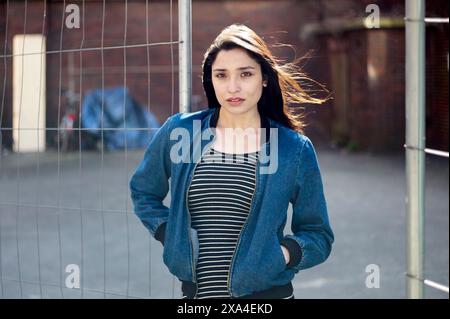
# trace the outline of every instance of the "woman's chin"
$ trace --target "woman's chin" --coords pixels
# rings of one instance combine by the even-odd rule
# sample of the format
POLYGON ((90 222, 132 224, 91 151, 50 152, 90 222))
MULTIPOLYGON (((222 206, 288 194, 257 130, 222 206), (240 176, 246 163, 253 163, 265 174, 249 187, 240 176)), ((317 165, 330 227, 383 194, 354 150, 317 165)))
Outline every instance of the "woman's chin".
POLYGON ((233 106, 222 104, 221 107, 223 108, 229 113, 237 115, 246 113, 252 109, 252 108, 245 105, 233 106))

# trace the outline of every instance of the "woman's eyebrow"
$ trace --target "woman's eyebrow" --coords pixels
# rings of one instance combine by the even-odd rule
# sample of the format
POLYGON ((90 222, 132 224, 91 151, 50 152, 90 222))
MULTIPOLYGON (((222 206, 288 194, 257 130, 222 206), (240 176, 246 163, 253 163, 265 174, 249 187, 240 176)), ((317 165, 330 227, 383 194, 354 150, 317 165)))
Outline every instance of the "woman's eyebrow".
MULTIPOLYGON (((256 69, 254 67, 250 66, 245 66, 247 67, 242 67, 236 69, 238 70, 252 69, 256 69)), ((227 71, 227 69, 213 69, 213 71, 227 71)))

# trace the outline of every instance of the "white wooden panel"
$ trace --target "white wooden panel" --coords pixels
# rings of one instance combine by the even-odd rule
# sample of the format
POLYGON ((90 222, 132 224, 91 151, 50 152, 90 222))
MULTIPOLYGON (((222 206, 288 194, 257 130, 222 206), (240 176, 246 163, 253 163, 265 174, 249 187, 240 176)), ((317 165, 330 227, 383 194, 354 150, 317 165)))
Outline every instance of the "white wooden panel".
POLYGON ((45 42, 45 37, 41 35, 27 34, 25 35, 15 35, 13 39, 13 142, 13 148, 15 152, 30 152, 45 151, 45 122, 46 106, 45 91, 46 89, 45 82, 46 64, 45 53, 41 53, 46 51, 45 42))

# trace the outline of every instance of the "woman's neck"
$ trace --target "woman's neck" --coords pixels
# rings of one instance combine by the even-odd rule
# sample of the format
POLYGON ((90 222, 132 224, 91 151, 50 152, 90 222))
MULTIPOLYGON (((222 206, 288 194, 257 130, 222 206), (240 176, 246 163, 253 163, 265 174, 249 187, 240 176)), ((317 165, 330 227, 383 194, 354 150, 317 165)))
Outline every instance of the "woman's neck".
POLYGON ((236 115, 224 112, 222 108, 219 114, 219 118, 216 127, 216 139, 213 145, 213 149, 227 153, 246 153, 259 151, 261 143, 261 134, 260 130, 261 120, 259 113, 255 108, 256 114, 252 113, 236 115))
POLYGON ((222 108, 220 109, 219 118, 216 127, 219 128, 240 128, 244 129, 249 128, 256 128, 254 129, 260 128, 261 119, 259 113, 256 109, 243 114, 235 115, 228 112, 222 108))

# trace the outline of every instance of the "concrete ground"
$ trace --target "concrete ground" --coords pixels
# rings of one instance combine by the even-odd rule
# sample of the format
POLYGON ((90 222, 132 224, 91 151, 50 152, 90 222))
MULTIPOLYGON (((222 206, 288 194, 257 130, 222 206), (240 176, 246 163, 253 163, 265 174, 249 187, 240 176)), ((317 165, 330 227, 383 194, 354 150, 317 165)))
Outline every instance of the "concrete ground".
MULTIPOLYGON (((1 298, 127 298, 180 298, 180 284, 167 270, 162 261, 162 246, 150 237, 144 227, 133 213, 128 187, 128 180, 142 157, 143 151, 107 153, 78 152, 63 154, 48 152, 41 154, 3 154, 0 159, 0 254, 1 298), (66 272, 67 265, 75 265, 80 268, 82 290, 65 288, 73 269, 66 272)), ((316 147, 323 178, 330 219, 335 235, 335 242, 331 256, 324 264, 298 273, 294 280, 295 298, 405 298, 406 241, 405 212, 405 165, 404 154, 392 155, 373 155, 366 153, 349 154, 326 148, 316 147), (377 265, 380 275, 379 288, 366 288, 366 279, 369 273, 368 265, 377 265)), ((448 159, 426 156, 425 277, 448 286, 449 278, 449 182, 448 159)), ((426 287, 425 298, 447 298, 449 294, 426 287)))

